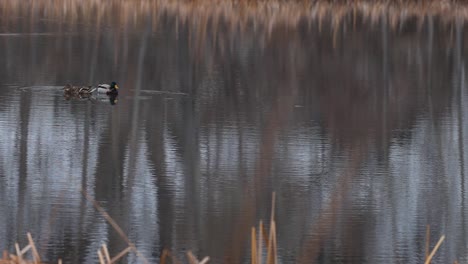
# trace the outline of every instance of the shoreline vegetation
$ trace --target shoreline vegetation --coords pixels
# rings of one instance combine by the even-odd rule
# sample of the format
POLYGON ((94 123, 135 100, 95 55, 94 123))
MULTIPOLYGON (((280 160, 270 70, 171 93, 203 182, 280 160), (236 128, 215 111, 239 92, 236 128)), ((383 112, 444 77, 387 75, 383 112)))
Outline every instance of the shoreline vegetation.
POLYGON ((430 17, 439 19, 445 23, 467 20, 468 16, 468 1, 442 0, 418 0, 410 1, 392 0, 382 1, 360 0, 322 1, 292 0, 288 1, 274 0, 243 0, 233 1, 211 0, 181 0, 177 1, 165 0, 115 0, 111 1, 99 0, 85 0, 81 1, 71 0, 57 1, 35 0, 33 1, 1 1, 0 6, 1 21, 3 25, 0 32, 5 30, 5 23, 11 18, 24 17, 53 19, 68 24, 72 24, 77 21, 88 22, 93 26, 103 23, 118 25, 124 22, 130 22, 136 25, 145 22, 149 15, 154 24, 162 17, 169 15, 178 17, 182 23, 211 24, 214 28, 217 22, 223 21, 234 27, 254 26, 252 27, 265 26, 269 29, 276 26, 296 27, 302 23, 310 24, 317 21, 319 26, 328 19, 334 27, 339 27, 345 19, 360 20, 365 23, 375 23, 385 17, 393 29, 406 22, 416 20, 420 24, 430 17))
MULTIPOLYGON (((250 236, 250 264, 278 264, 277 247, 277 233, 275 217, 276 197, 275 193, 272 193, 270 220, 267 226, 260 220, 258 227, 252 226, 250 236), (268 231, 265 227, 268 226, 268 231)), ((100 264, 107 264, 116 263, 128 254, 135 254, 139 261, 146 264, 150 263, 138 250, 125 233, 110 215, 90 196, 83 190, 80 191, 87 202, 91 203, 94 207, 112 227, 123 241, 127 244, 127 247, 114 256, 110 255, 106 244, 102 244, 101 247, 97 250, 97 254, 100 264)), ((41 258, 31 234, 27 232, 28 244, 22 249, 19 244, 15 242, 15 253, 10 253, 6 250, 3 251, 2 258, 0 258, 0 264, 32 264, 55 263, 50 261, 42 262, 41 258)), ((210 256, 205 256, 200 260, 190 251, 186 252, 187 262, 181 261, 167 249, 163 249, 159 261, 160 264, 173 263, 206 264, 210 262, 210 256)), ((424 263, 429 264, 445 239, 445 235, 442 235, 434 247, 430 250, 430 226, 426 226, 426 230, 424 263)), ((58 258, 57 263, 62 264, 62 260, 58 258)), ((456 260, 453 264, 459 264, 456 260)))
MULTIPOLYGON (((278 264, 277 251, 277 241, 275 217, 275 193, 272 194, 271 215, 268 232, 262 221, 259 222, 258 231, 255 226, 251 228, 251 264, 278 264)), ((149 264, 150 263, 140 252, 112 217, 90 196, 84 190, 80 190, 87 202, 91 203, 94 207, 117 233, 120 238, 127 244, 127 247, 112 257, 110 254, 106 244, 102 244, 100 248, 96 251, 100 264, 106 264, 117 263, 122 258, 131 253, 136 255, 141 263, 149 264)), ((27 232, 28 244, 22 249, 19 244, 15 242, 15 253, 11 253, 6 250, 3 251, 2 258, 0 258, 0 264, 36 264, 51 263, 50 261, 42 263, 41 258, 31 234, 27 232)), ((167 249, 164 248, 159 260, 159 264, 174 263, 186 263, 181 261, 167 249)), ((187 263, 192 264, 204 264, 209 263, 211 257, 207 256, 200 260, 190 251, 186 252, 187 263)), ((61 264, 63 260, 59 259, 56 263, 61 264)))

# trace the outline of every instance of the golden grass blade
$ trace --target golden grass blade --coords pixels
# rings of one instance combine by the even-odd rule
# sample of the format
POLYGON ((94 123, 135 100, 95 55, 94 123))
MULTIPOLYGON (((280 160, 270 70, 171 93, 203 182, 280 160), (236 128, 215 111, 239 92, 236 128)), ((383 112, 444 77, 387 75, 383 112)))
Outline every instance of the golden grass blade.
POLYGON ((199 263, 200 264, 205 264, 209 262, 210 259, 207 255, 206 257, 202 259, 199 263))
POLYGON ((275 206, 276 194, 274 191, 272 194, 271 214, 271 217, 270 222, 273 222, 275 218, 275 206))
POLYGON ((14 261, 19 262, 19 258, 16 256, 12 254, 10 254, 10 259, 14 262, 12 263, 16 262, 14 261))
MULTIPOLYGON (((109 263, 114 263, 116 262, 121 258, 132 250, 132 248, 130 247, 128 247, 122 251, 117 255, 111 259, 109 263)), ((160 263, 162 264, 162 262, 160 263)))
POLYGON ((31 245, 27 245, 26 247, 22 249, 20 253, 22 254, 20 255, 23 255, 33 247, 31 245))
POLYGON ((81 190, 82 194, 84 195, 85 199, 94 205, 94 206, 103 216, 116 231, 122 239, 124 239, 127 244, 131 244, 130 240, 128 238, 121 228, 119 226, 108 214, 100 205, 83 190, 81 190))
POLYGON ((260 221, 259 229, 258 232, 259 232, 258 237, 258 245, 257 250, 258 262, 256 263, 261 264, 262 264, 263 260, 263 253, 262 255, 263 249, 263 238, 262 240, 263 234, 263 221, 260 221))
POLYGON ((198 261, 191 251, 188 251, 187 254, 188 259, 190 264, 198 264, 198 261))
POLYGON ((38 263, 42 261, 41 260, 38 252, 34 242, 30 233, 28 231, 27 235, 30 246, 31 244, 33 256, 34 262, 38 263))
POLYGON ((21 251, 18 244, 19 243, 15 243, 15 248, 19 263, 20 262, 22 262, 22 256, 21 251))
POLYGON ((270 240, 268 244, 267 260, 267 264, 273 263, 274 264, 278 263, 277 262, 276 234, 276 230, 275 221, 273 221, 270 226, 270 240))
POLYGON ((103 244, 102 246, 102 250, 104 254, 104 256, 106 260, 106 262, 110 263, 111 261, 110 255, 109 254, 108 249, 106 245, 107 244, 103 244))
POLYGON ((251 232, 251 264, 257 264, 257 247, 256 234, 255 227, 252 227, 251 232))
POLYGON ((275 237, 274 239, 275 233, 275 228, 274 226, 275 222, 274 223, 275 215, 275 207, 276 193, 274 192, 273 191, 272 196, 271 214, 270 225, 269 236, 267 245, 267 264, 274 263, 275 263, 276 259, 275 254, 276 248, 275 250, 274 245, 275 237))
MULTIPOLYGON (((172 254, 170 251, 171 250, 164 249, 164 250, 166 253, 165 259, 167 259, 169 256, 171 259, 171 263, 174 264, 181 264, 181 262, 173 255, 172 254)), ((161 261, 160 264, 163 264, 161 261)))
POLYGON ((427 225, 426 228, 426 233, 425 254, 425 259, 427 259, 429 255, 430 236, 430 225, 427 225))
POLYGON ((86 200, 93 204, 94 206, 109 223, 119 235, 131 248, 135 253, 145 264, 149 264, 149 261, 138 251, 134 245, 128 238, 121 228, 97 202, 92 198, 82 189, 81 190, 81 191, 86 200))
POLYGON ((273 252, 274 264, 276 264, 278 263, 277 256, 277 248, 276 227, 276 223, 274 220, 272 224, 273 232, 273 247, 272 245, 273 252))
POLYGON ((268 240, 267 253, 267 264, 271 264, 274 260, 273 254, 274 248, 273 250, 274 234, 274 222, 273 220, 270 224, 269 241, 268 240))
POLYGON ((160 259, 160 264, 166 264, 166 259, 168 255, 168 251, 165 249, 164 248, 161 256, 160 259))
POLYGON ((100 264, 106 264, 105 260, 104 259, 102 252, 101 254, 101 249, 98 250, 98 255, 100 264))
POLYGON ((425 262, 425 264, 429 264, 431 261, 433 257, 444 240, 445 239, 445 235, 443 235, 439 240, 434 248, 428 257, 425 262))

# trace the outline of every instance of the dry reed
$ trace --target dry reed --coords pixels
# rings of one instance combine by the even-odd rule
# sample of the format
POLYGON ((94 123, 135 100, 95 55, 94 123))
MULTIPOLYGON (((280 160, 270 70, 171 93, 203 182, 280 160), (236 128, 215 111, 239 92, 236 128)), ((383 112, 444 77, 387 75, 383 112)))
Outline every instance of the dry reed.
MULTIPOLYGON (((135 253, 138 258, 144 263, 149 263, 149 262, 130 240, 124 232, 110 215, 91 197, 83 190, 81 191, 86 200, 93 204, 93 205, 109 223, 119 235, 128 245, 128 247, 121 251, 115 256, 111 257, 108 250, 107 245, 103 244, 99 250, 97 251, 100 264, 108 264, 117 263, 120 259, 126 255, 131 252, 135 253)), ((209 257, 205 257, 200 261, 194 256, 192 252, 188 251, 187 253, 187 257, 190 264, 207 264, 210 259, 209 257)), ((163 250, 160 263, 165 264, 168 256, 172 256, 168 250, 163 250)), ((172 257, 172 263, 180 263, 173 255, 172 257)))
MULTIPOLYGON (((277 251, 277 240, 275 216, 275 193, 272 194, 272 208, 268 236, 267 238, 262 221, 259 222, 258 233, 254 226, 251 230, 251 264, 278 264, 277 251), (263 254, 266 250, 266 262, 263 262, 263 254)), ((114 257, 110 256, 107 245, 103 244, 97 252, 100 264, 108 264, 117 263, 123 257, 133 251, 145 263, 150 263, 144 257, 128 239, 116 222, 109 216, 100 205, 83 191, 81 191, 88 201, 92 202, 95 207, 119 234, 129 245, 129 246, 120 252, 114 257)), ((3 251, 2 257, 0 260, 0 264, 41 264, 42 262, 34 242, 30 233, 27 233, 28 243, 22 250, 17 242, 15 245, 16 254, 11 254, 7 251, 3 251), (32 257, 32 259, 27 258, 28 251, 32 257)), ((429 264, 445 239, 445 235, 442 235, 430 253, 429 254, 430 234, 430 226, 428 225, 426 229, 425 258, 425 264, 429 264)), ((168 263, 168 259, 171 258, 171 263, 176 264, 181 263, 169 250, 164 249, 160 258, 160 263, 164 264, 168 263)), ((211 258, 205 257, 199 261, 192 252, 188 250, 187 254, 188 264, 207 264, 211 258)), ((57 263, 61 264, 63 260, 59 259, 57 263)), ((455 259, 454 263, 459 263, 455 259)))
POLYGON ((442 235, 441 237, 434 248, 431 252, 427 258, 425 262, 425 264, 429 264, 437 251, 442 243, 445 239, 445 235, 442 235))
MULTIPOLYGON (((425 264, 430 264, 431 262, 431 261, 438 250, 442 243, 445 239, 445 235, 442 235, 438 241, 433 249, 429 253, 430 237, 430 227, 428 224, 426 227, 426 232, 425 251, 425 264)), ((454 262, 457 263, 457 261, 454 262)))
POLYGON ((128 245, 128 247, 118 253, 115 257, 111 258, 107 249, 107 247, 104 243, 98 251, 98 256, 101 264, 108 264, 117 262, 121 258, 130 252, 134 252, 139 259, 144 263, 148 264, 149 262, 137 249, 133 243, 129 239, 120 227, 104 209, 91 197, 83 190, 81 191, 86 200, 93 204, 93 205, 109 223, 119 235, 128 245))
MULTIPOLYGON (((20 248, 19 244, 15 242, 15 248, 16 252, 11 254, 7 251, 3 251, 2 257, 0 260, 0 264, 38 264, 42 263, 34 241, 30 233, 27 233, 28 243, 24 248, 20 248), (32 259, 28 256, 31 255, 32 259)), ((61 259, 57 262, 61 263, 61 259)))
POLYGON ((273 193, 272 198, 272 205, 269 232, 268 238, 266 239, 262 220, 259 222, 258 233, 257 237, 257 232, 255 227, 252 227, 251 232, 251 264, 263 264, 261 263, 270 264, 278 264, 277 253, 276 225, 275 218, 275 193, 273 193), (263 253, 266 249, 266 262, 263 262, 263 253))
POLYGON ((356 17, 362 17, 365 22, 375 23, 383 18, 388 19, 393 28, 414 18, 420 22, 430 17, 437 17, 446 22, 468 19, 468 4, 464 2, 431 0, 421 1, 366 1, 362 0, 352 1, 308 1, 252 0, 246 1, 196 0, 189 1, 179 0, 116 0, 112 1, 100 0, 63 0, 59 1, 39 0, 33 1, 34 6, 28 1, 13 0, 0 2, 0 8, 1 20, 18 17, 45 18, 76 25, 79 20, 81 25, 85 24, 94 28, 97 22, 104 24, 111 24, 119 27, 124 24, 142 25, 147 14, 152 17, 153 26, 157 25, 164 16, 169 15, 177 17, 181 23, 189 23, 198 26, 200 31, 204 31, 204 26, 209 24, 212 28, 216 28, 221 20, 229 24, 228 28, 233 31, 240 30, 250 26, 265 28, 270 31, 277 26, 296 27, 300 22, 323 24, 324 21, 330 22, 334 28, 339 28, 344 21, 349 20, 356 22, 356 17))
POLYGON ((425 254, 425 259, 427 260, 429 255, 429 251, 430 237, 430 225, 427 225, 426 228, 426 233, 425 254))

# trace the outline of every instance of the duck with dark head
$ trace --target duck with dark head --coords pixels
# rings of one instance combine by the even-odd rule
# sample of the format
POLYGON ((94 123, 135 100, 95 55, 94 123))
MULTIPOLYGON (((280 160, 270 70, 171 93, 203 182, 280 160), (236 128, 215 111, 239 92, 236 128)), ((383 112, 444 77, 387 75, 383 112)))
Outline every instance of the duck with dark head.
POLYGON ((103 93, 109 95, 118 95, 118 90, 119 88, 116 82, 112 82, 111 84, 99 84, 97 88, 97 92, 99 93, 103 93))

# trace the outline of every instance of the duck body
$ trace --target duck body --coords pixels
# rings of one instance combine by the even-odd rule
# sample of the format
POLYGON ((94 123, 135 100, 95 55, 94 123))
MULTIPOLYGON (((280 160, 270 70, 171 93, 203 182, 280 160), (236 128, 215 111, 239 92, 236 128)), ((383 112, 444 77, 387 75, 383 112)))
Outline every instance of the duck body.
POLYGON ((97 93, 111 95, 118 95, 118 85, 114 82, 110 83, 112 84, 99 84, 97 88, 97 93))
POLYGON ((67 84, 63 89, 65 98, 66 97, 89 97, 93 95, 95 93, 100 94, 104 94, 110 96, 117 96, 118 94, 118 85, 114 82, 110 83, 112 84, 100 84, 96 87, 88 86, 73 86, 69 84, 67 84))
POLYGON ((97 89, 90 87, 92 86, 73 86, 69 84, 68 84, 62 89, 64 90, 64 94, 70 96, 79 96, 90 95, 97 89))

